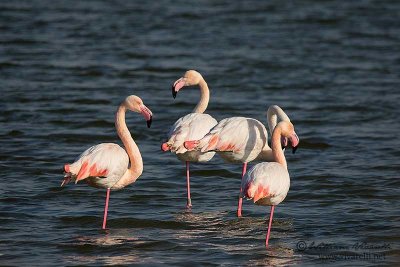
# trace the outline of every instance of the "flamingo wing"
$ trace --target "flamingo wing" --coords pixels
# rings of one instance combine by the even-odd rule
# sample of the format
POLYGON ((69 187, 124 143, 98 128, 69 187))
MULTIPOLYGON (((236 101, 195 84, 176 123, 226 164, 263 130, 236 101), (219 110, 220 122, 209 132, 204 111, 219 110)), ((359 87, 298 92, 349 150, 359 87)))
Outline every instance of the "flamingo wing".
MULTIPOLYGON (((125 150, 116 144, 110 143, 103 143, 86 149, 72 164, 66 164, 64 167, 66 176, 75 180, 75 182, 91 177, 107 178, 111 178, 116 181, 123 176, 128 167, 129 162, 129 158, 125 150)), ((68 180, 61 185, 63 185, 69 181, 68 180)))
POLYGON ((264 125, 257 120, 243 117, 232 117, 220 121, 205 137, 200 140, 198 148, 203 152, 209 151, 238 152, 248 150, 261 150, 267 142, 267 132, 264 125))
POLYGON ((217 122, 214 118, 207 114, 195 113, 191 113, 179 119, 178 119, 172 127, 169 133, 169 138, 168 142, 171 146, 171 151, 172 151, 178 154, 187 152, 187 150, 184 146, 184 142, 190 140, 196 140, 200 139, 210 131, 210 129, 217 125, 217 122))
POLYGON ((276 162, 265 162, 254 165, 247 173, 242 181, 242 197, 245 197, 249 199, 253 199, 254 203, 262 205, 278 205, 286 196, 290 186, 290 178, 287 169, 282 165, 276 162))

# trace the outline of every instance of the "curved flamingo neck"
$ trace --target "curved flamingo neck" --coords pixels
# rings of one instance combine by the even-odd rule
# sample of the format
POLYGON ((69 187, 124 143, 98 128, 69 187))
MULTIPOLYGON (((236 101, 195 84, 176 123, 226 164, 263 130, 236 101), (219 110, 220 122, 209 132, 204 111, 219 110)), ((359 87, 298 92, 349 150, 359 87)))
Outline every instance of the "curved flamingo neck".
POLYGON ((200 92, 201 96, 200 95, 200 100, 197 105, 193 110, 192 112, 195 113, 204 113, 208 105, 209 101, 210 94, 208 86, 204 79, 205 78, 202 78, 199 83, 200 92))
POLYGON ((288 116, 286 114, 280 107, 276 105, 273 105, 268 108, 267 115, 268 126, 271 134, 273 133, 273 131, 277 124, 279 118, 279 121, 286 121, 290 122, 290 120, 288 116))
POLYGON ((287 169, 287 164, 281 145, 281 139, 282 131, 280 127, 275 127, 271 138, 272 156, 273 154, 274 161, 281 164, 287 169))
POLYGON ((121 179, 123 184, 126 185, 131 183, 135 181, 141 174, 143 170, 143 161, 139 149, 133 139, 127 127, 125 120, 125 114, 127 109, 124 104, 121 104, 118 109, 116 114, 115 123, 116 130, 118 135, 122 142, 129 157, 130 162, 130 166, 124 175, 121 179))

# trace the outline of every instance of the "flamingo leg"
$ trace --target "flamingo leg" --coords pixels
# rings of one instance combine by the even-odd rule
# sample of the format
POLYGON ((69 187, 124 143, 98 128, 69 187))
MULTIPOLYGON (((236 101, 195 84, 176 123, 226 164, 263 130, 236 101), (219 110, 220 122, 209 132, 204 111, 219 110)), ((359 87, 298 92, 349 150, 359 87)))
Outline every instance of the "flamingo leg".
POLYGON ((189 165, 189 161, 186 161, 186 170, 187 186, 187 208, 191 208, 192 206, 191 202, 190 185, 190 180, 189 165))
MULTIPOLYGON (((240 192, 238 201, 237 216, 237 217, 241 217, 242 215, 242 198, 240 196, 242 192, 242 187, 240 187, 240 192)), ((244 164, 243 162, 242 173, 242 179, 241 183, 242 183, 244 175, 245 175, 247 167, 247 162, 245 162, 244 164)))
POLYGON ((110 188, 107 188, 106 199, 104 213, 103 222, 102 229, 105 230, 106 228, 106 224, 107 218, 108 208, 110 193, 110 188))
POLYGON ((272 222, 273 215, 275 206, 273 204, 271 207, 270 216, 268 228, 266 238, 266 248, 268 248, 268 243, 270 235, 270 233, 272 222))

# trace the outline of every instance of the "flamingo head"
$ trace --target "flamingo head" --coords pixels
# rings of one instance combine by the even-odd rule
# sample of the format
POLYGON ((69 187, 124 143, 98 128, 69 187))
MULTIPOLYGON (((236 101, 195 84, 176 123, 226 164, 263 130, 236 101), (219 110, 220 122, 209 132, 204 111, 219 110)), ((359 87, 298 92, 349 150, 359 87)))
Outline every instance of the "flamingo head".
POLYGON ((288 143, 288 139, 290 141, 292 148, 292 150, 293 154, 294 154, 298 147, 299 143, 299 138, 296 133, 294 129, 294 125, 290 122, 286 121, 283 121, 278 124, 280 129, 281 129, 281 142, 282 146, 286 147, 288 143))
POLYGON ((152 118, 153 114, 152 114, 151 110, 144 105, 142 99, 134 95, 131 95, 127 97, 124 102, 125 107, 130 110, 137 113, 141 113, 145 119, 147 123, 147 127, 150 128, 152 122, 152 118))
POLYGON ((175 81, 173 85, 172 86, 172 94, 173 98, 176 98, 176 96, 180 89, 181 89, 185 86, 190 86, 199 84, 200 82, 203 78, 200 73, 194 70, 188 70, 184 75, 184 76, 175 81))

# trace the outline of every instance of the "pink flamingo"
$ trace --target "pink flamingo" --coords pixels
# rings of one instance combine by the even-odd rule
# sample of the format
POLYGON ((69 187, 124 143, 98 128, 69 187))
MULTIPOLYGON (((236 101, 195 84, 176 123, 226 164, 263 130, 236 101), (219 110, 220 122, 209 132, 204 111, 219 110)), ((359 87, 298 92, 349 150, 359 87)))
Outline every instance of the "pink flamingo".
POLYGON ((177 120, 170 130, 168 136, 168 141, 162 144, 161 149, 164 151, 170 151, 176 154, 179 160, 186 162, 187 197, 187 208, 191 207, 190 183, 189 162, 208 162, 215 154, 215 152, 188 151, 184 146, 184 142, 188 140, 196 140, 201 138, 211 130, 218 122, 211 116, 204 113, 208 105, 209 99, 209 89, 207 83, 199 72, 193 70, 189 70, 181 78, 174 82, 172 89, 172 95, 175 98, 179 90, 186 86, 199 85, 201 97, 197 105, 191 113, 177 120))
POLYGON ((102 230, 106 228, 106 223, 110 193, 110 189, 115 190, 121 189, 130 184, 134 183, 142 173, 143 169, 143 163, 141 154, 128 129, 125 120, 125 113, 128 110, 142 114, 147 122, 147 126, 150 127, 152 120, 152 112, 144 105, 142 100, 138 96, 130 95, 120 105, 116 113, 115 122, 115 126, 119 137, 122 141, 125 147, 126 151, 117 144, 111 143, 103 143, 91 147, 82 153, 74 163, 70 164, 65 164, 64 168, 65 174, 61 187, 73 180, 77 182, 85 179, 89 185, 98 188, 107 188, 102 230), (131 166, 128 168, 129 162, 131 166))
MULTIPOLYGON (((202 152, 215 151, 226 161, 232 163, 242 163, 242 179, 246 172, 247 163, 256 160, 262 160, 269 161, 273 160, 272 151, 268 144, 268 134, 264 125, 259 121, 255 119, 242 117, 232 117, 220 121, 213 129, 200 140, 186 141, 184 145, 190 151, 198 150, 202 152)), ((277 105, 269 106, 267 113, 268 124, 271 134, 278 121, 286 121, 290 122, 289 118, 283 110, 277 105)), ((238 203, 237 216, 242 217, 242 198, 239 196, 238 203)), ((287 140, 281 140, 286 147, 287 140)), ((241 187, 240 192, 243 191, 241 187)))
POLYGON ((270 218, 266 238, 266 248, 268 248, 268 244, 273 215, 275 206, 282 202, 285 198, 289 190, 290 184, 290 177, 287 168, 287 164, 281 144, 281 139, 282 137, 290 139, 293 149, 295 150, 299 143, 299 139, 294 130, 294 125, 290 122, 283 121, 278 123, 273 132, 271 141, 272 151, 274 162, 265 162, 257 164, 249 170, 242 181, 242 196, 253 200, 254 203, 258 205, 271 206, 270 218))

